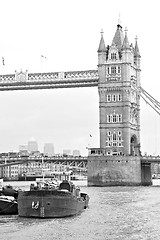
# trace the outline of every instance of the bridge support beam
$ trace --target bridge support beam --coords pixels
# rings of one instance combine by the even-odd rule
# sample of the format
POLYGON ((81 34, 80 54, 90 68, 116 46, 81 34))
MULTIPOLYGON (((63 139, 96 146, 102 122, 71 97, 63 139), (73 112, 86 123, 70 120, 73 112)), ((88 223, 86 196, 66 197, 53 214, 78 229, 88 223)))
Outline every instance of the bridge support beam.
POLYGON ((140 157, 136 156, 102 156, 104 155, 97 156, 93 155, 89 155, 88 158, 88 186, 133 186, 140 185, 142 184, 141 177, 141 161, 140 157))
POLYGON ((147 186, 152 185, 152 181, 151 178, 152 180, 151 171, 151 163, 146 163, 142 162, 141 165, 141 173, 142 185, 147 186))

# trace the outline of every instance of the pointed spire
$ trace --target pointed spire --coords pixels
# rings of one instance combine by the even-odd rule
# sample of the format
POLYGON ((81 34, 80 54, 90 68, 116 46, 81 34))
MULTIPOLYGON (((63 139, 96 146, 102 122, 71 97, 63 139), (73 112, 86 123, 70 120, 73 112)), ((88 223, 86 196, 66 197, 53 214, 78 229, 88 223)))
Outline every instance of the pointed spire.
POLYGON ((118 50, 122 50, 121 49, 123 43, 124 37, 122 29, 122 25, 121 27, 120 23, 118 23, 116 32, 113 39, 112 43, 113 45, 113 43, 117 46, 118 50))
POLYGON ((122 47, 123 50, 130 49, 129 40, 128 41, 127 31, 128 31, 126 27, 125 29, 125 36, 122 47))
POLYGON ((98 52, 102 52, 106 51, 105 42, 104 41, 103 34, 103 30, 101 30, 101 38, 98 50, 98 52))
POLYGON ((137 40, 138 39, 136 35, 135 41, 135 45, 134 54, 135 57, 141 57, 140 54, 138 45, 137 40))

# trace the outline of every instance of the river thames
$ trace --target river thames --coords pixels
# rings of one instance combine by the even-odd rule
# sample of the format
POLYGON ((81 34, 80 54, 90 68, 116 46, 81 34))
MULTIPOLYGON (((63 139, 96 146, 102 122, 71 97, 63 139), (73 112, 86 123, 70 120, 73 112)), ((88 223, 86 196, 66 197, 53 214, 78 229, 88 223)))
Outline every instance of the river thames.
MULTIPOLYGON (((160 186, 138 187, 87 187, 82 181, 81 191, 88 193, 90 197, 89 208, 85 210, 79 215, 72 217, 53 219, 40 219, 24 218, 14 215, 0 216, 0 240, 80 240, 142 240, 160 239, 160 186)), ((23 189, 29 189, 30 182, 14 182, 10 185, 21 187, 23 189)))

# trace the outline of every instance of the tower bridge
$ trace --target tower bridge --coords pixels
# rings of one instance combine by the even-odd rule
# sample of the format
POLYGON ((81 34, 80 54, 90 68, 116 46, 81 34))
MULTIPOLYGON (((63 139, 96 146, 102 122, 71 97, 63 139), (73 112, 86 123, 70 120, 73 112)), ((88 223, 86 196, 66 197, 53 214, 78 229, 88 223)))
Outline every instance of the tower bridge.
MULTIPOLYGON (((100 148, 89 148, 89 154, 86 161, 88 172, 88 186, 134 185, 139 185, 143 184, 147 185, 151 184, 151 162, 158 162, 159 158, 141 156, 140 133, 140 97, 147 101, 152 108, 160 115, 160 103, 153 98, 141 87, 140 76, 141 70, 140 66, 141 58, 137 38, 135 40, 135 44, 129 43, 127 31, 123 32, 122 26, 118 24, 111 44, 106 46, 102 32, 98 50, 98 70, 41 73, 16 72, 13 74, 0 76, 0 91, 19 90, 45 89, 60 88, 92 87, 97 85, 99 96, 99 121, 100 143, 100 148)), ((68 159, 60 159, 61 163, 66 163, 68 159)), ((74 165, 74 160, 70 162, 74 165)))

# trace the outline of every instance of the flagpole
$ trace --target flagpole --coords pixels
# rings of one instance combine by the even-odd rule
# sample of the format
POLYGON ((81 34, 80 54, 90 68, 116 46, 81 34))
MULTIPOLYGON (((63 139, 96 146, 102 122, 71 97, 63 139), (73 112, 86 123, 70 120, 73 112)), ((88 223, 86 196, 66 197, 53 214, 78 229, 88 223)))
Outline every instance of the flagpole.
POLYGON ((4 61, 4 57, 2 55, 2 79, 3 81, 4 70, 5 62, 4 61))
POLYGON ((41 55, 41 77, 42 79, 43 66, 43 58, 46 59, 48 58, 43 55, 41 55))
POLYGON ((41 81, 42 79, 42 54, 41 56, 41 81))

